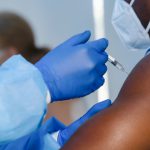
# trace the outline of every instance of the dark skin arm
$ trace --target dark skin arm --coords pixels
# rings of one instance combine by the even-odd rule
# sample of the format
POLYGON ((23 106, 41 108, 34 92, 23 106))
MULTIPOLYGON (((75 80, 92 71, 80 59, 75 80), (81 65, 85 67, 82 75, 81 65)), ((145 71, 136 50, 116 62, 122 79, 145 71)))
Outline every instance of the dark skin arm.
POLYGON ((122 88, 114 104, 109 108, 99 113, 81 127, 64 147, 62 150, 120 150, 150 150, 150 56, 148 56, 139 62, 127 79, 122 88))
MULTIPOLYGON (((115 103, 108 109, 98 114, 84 125, 72 138, 66 145, 63 149, 66 150, 72 150, 76 149, 81 150, 123 150, 150 150, 150 68, 150 56, 143 59, 135 68, 125 83, 115 103)), ((146 28, 150 20, 150 0, 135 0, 134 5, 133 3, 133 8, 144 28, 146 28)), ((132 0, 124 0, 129 4, 132 0)), ((150 31, 149 34, 150 36, 150 31)))

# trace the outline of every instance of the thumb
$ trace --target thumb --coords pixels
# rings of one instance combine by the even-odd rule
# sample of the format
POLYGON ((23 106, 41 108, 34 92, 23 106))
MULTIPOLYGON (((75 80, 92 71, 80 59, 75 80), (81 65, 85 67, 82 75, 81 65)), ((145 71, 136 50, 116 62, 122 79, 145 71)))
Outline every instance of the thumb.
POLYGON ((86 43, 89 39, 91 35, 91 32, 89 31, 85 31, 85 32, 78 34, 72 37, 65 42, 67 44, 73 46, 86 43))
POLYGON ((111 106, 111 102, 110 100, 106 100, 102 102, 100 102, 96 104, 84 115, 79 119, 74 122, 59 133, 58 140, 60 145, 63 146, 71 137, 77 130, 80 126, 84 124, 85 122, 91 118, 96 114, 101 111, 111 106))
POLYGON ((108 40, 104 38, 97 40, 89 42, 89 43, 86 44, 91 47, 92 47, 97 50, 98 53, 103 52, 108 46, 108 40))

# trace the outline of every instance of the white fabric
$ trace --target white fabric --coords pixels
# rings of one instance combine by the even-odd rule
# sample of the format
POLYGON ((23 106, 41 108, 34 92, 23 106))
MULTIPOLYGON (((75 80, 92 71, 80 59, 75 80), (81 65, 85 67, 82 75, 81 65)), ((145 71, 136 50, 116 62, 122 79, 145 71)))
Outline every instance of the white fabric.
POLYGON ((149 49, 150 47, 150 38, 148 33, 150 28, 150 25, 147 26, 147 30, 146 28, 145 30, 139 19, 134 11, 132 7, 132 3, 133 4, 135 0, 132 0, 130 4, 129 4, 123 0, 116 0, 116 1, 113 13, 112 19, 112 23, 122 42, 126 45, 129 50, 136 50, 134 51, 141 50, 145 50, 145 51, 149 49))
POLYGON ((130 5, 131 6, 133 6, 133 4, 135 1, 136 0, 131 0, 130 5))
POLYGON ((58 137, 60 131, 58 131, 51 134, 51 135, 56 142, 59 142, 57 141, 58 137))
POLYGON ((150 29, 150 21, 146 29, 147 34, 148 33, 150 29))
POLYGON ((51 101, 51 96, 49 91, 47 91, 47 95, 46 100, 48 105, 51 101))
POLYGON ((44 138, 44 145, 42 150, 59 150, 60 149, 60 145, 56 142, 50 134, 46 134, 44 138))
POLYGON ((28 62, 20 55, 16 55, 7 60, 7 61, 0 66, 0 144, 9 142, 16 139, 26 135, 36 130, 42 122, 42 121, 47 109, 46 97, 48 89, 45 84, 41 74, 37 68, 33 65, 28 62))

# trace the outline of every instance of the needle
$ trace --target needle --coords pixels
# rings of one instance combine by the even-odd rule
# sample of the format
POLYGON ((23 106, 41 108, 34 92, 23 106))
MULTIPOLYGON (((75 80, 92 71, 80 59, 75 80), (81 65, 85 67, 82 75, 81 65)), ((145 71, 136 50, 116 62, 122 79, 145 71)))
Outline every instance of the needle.
POLYGON ((109 55, 108 56, 108 61, 114 66, 121 71, 127 74, 128 76, 128 73, 125 69, 121 63, 119 63, 116 59, 109 55))

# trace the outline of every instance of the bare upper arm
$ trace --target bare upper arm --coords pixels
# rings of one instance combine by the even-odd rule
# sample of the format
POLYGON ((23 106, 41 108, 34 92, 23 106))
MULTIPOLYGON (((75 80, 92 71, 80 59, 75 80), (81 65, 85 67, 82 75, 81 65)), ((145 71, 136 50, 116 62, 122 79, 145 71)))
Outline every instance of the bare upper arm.
POLYGON ((150 150, 150 55, 141 61, 135 68, 129 76, 124 85, 115 103, 109 108, 99 113, 81 127, 64 147, 63 150, 72 150, 76 149, 81 150, 150 150))

